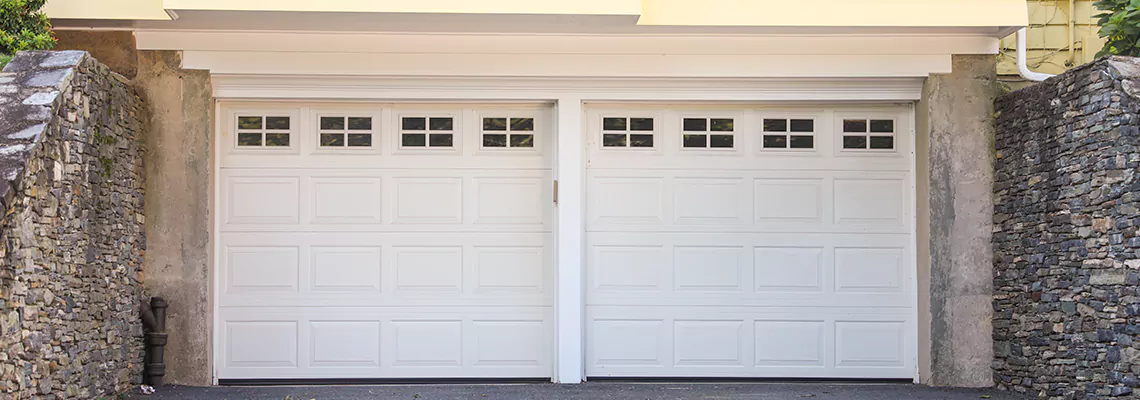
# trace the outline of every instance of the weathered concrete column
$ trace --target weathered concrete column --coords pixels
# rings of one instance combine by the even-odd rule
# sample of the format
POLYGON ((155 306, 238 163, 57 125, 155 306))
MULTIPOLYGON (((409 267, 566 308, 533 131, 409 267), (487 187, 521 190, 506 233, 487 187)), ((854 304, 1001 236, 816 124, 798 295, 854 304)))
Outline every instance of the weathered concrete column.
POLYGON ((923 99, 918 106, 918 144, 920 321, 920 372, 924 383, 939 386, 979 387, 992 386, 992 294, 993 290, 992 229, 994 165, 994 99, 1002 92, 996 81, 996 57, 987 55, 954 56, 952 74, 930 76, 926 81, 923 99))
POLYGON ((174 384, 211 385, 211 343, 212 298, 210 294, 210 235, 212 224, 212 156, 210 145, 213 103, 209 71, 182 70, 180 53, 173 51, 138 51, 138 74, 134 83, 149 111, 145 127, 147 194, 145 209, 148 246, 144 263, 144 285, 148 294, 163 297, 169 304, 167 316, 166 382, 174 384))

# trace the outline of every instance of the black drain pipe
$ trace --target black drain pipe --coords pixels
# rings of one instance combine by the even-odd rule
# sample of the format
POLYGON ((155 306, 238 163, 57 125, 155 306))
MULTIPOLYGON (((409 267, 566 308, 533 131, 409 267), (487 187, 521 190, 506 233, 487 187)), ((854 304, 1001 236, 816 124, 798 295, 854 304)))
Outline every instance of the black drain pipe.
POLYGON ((144 383, 153 387, 158 387, 162 385, 165 373, 164 354, 164 347, 167 342, 168 335, 165 330, 165 320, 167 304, 161 297, 152 297, 150 302, 143 301, 140 306, 145 333, 145 354, 143 378, 144 383))

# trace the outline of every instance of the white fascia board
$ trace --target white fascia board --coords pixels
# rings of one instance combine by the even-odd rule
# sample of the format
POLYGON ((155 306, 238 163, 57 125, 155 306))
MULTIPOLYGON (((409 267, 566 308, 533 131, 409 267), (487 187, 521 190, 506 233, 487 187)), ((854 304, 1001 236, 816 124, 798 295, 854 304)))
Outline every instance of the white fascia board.
POLYGON ((320 75, 395 76, 520 77, 649 78, 855 78, 925 77, 933 73, 951 73, 951 55, 651 55, 545 54, 529 55, 507 54, 420 54, 249 52, 219 51, 184 51, 183 67, 187 69, 205 69, 217 74, 320 75))
POLYGON ((649 55, 672 54, 721 55, 923 55, 949 54, 998 54, 999 40, 990 35, 972 34, 803 34, 735 35, 531 34, 451 34, 287 32, 192 31, 140 30, 136 32, 137 48, 144 50, 251 51, 290 52, 474 54, 596 54, 649 55))
POLYGON ((396 76, 392 77, 265 75, 223 75, 212 75, 214 97, 221 99, 301 99, 423 101, 558 101, 566 97, 599 102, 635 102, 688 101, 721 102, 814 101, 890 101, 907 102, 920 100, 924 78, 764 79, 621 78, 617 79, 559 78, 486 78, 396 76))

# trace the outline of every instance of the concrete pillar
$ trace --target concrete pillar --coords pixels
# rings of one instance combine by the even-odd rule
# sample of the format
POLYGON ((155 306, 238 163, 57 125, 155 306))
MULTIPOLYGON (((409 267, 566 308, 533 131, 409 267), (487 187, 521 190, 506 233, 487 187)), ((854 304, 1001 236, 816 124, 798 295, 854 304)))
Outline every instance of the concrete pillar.
POLYGON ((937 386, 986 387, 994 385, 991 364, 993 360, 992 335, 993 255, 992 247, 994 159, 994 99, 1002 92, 996 80, 996 57, 991 55, 954 56, 952 74, 929 76, 924 87, 924 95, 917 108, 919 214, 920 338, 920 374, 924 383, 937 386))
POLYGON ((147 236, 147 248, 143 269, 145 290, 149 295, 162 296, 168 301, 167 326, 169 341, 165 352, 167 368, 166 383, 189 385, 212 385, 211 362, 211 323, 212 317, 210 233, 212 229, 212 154, 210 146, 213 103, 209 71, 181 69, 181 53, 173 51, 138 51, 138 69, 134 84, 148 109, 148 120, 144 122, 146 152, 144 158, 147 178, 145 208, 147 236))

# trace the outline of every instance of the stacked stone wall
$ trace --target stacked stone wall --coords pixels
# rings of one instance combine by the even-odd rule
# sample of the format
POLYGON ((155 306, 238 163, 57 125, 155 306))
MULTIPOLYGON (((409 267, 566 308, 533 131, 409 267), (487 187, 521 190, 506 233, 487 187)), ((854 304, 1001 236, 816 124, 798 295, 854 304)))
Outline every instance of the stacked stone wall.
POLYGON ((994 251, 994 373, 997 386, 1046 398, 1066 399, 1140 396, 1140 177, 1140 63, 1130 58, 1104 58, 1042 83, 1000 97, 996 104, 997 112, 994 251))
POLYGON ((143 107, 128 81, 82 51, 26 52, 18 54, 0 75, 0 204, 5 212, 0 219, 0 399, 96 398, 125 392, 140 381, 143 357, 142 329, 137 307, 142 298, 141 269, 145 246, 143 206, 144 171, 141 147, 143 107))

